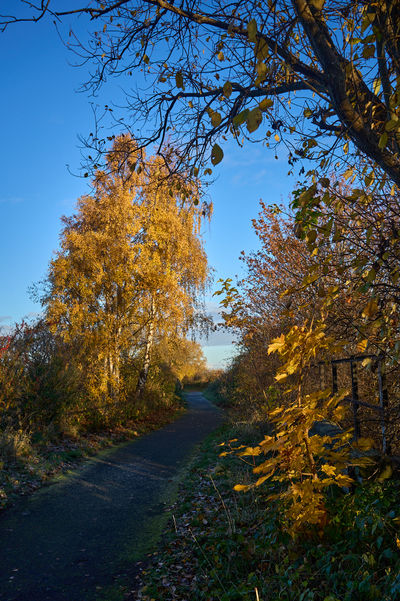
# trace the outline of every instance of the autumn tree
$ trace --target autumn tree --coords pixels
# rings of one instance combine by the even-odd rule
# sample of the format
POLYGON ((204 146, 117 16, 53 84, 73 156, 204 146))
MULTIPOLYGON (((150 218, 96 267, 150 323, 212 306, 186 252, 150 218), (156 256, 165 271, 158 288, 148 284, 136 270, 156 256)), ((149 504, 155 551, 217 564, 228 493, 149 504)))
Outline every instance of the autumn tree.
POLYGON ((143 209, 146 216, 143 230, 144 242, 141 260, 145 266, 142 276, 146 291, 147 305, 143 305, 146 316, 146 324, 144 343, 144 356, 135 395, 140 396, 144 389, 150 364, 151 352, 155 338, 182 337, 194 323, 196 318, 196 303, 199 292, 204 291, 208 276, 206 256, 198 237, 201 218, 207 214, 209 210, 203 203, 199 204, 199 184, 186 179, 185 184, 175 182, 179 200, 175 203, 175 207, 171 206, 171 196, 175 181, 168 178, 168 174, 161 158, 154 158, 146 162, 146 169, 149 174, 143 198, 143 209))
POLYGON ((120 377, 121 358, 124 353, 135 356, 141 363, 135 395, 140 396, 146 383, 154 337, 180 332, 182 336, 189 327, 197 305, 197 300, 207 280, 207 262, 198 233, 201 206, 194 203, 198 201, 198 189, 196 183, 179 186, 180 192, 174 191, 173 184, 166 182, 161 161, 152 157, 144 164, 139 160, 136 143, 126 135, 115 141, 112 151, 107 158, 110 165, 109 173, 97 171, 93 184, 93 192, 79 199, 76 215, 64 219, 64 228, 61 235, 61 249, 50 263, 48 291, 43 300, 47 308, 47 318, 55 331, 60 332, 64 339, 79 347, 83 363, 93 394, 118 399, 122 388, 120 377), (191 185, 191 197, 188 191, 191 185))

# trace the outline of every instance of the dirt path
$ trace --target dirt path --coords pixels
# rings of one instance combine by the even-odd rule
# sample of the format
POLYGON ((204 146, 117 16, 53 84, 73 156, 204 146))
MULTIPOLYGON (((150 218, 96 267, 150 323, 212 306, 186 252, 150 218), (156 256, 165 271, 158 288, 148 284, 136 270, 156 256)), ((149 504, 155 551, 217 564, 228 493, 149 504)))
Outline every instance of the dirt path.
POLYGON ((0 516, 0 601, 83 601, 97 599, 110 600, 116 598, 109 587, 135 577, 136 561, 155 541, 155 521, 160 520, 164 507, 163 501, 172 481, 195 445, 216 427, 222 419, 220 412, 199 393, 191 392, 188 396, 189 409, 181 418, 165 427, 142 438, 106 452, 87 463, 73 475, 34 494, 0 516))

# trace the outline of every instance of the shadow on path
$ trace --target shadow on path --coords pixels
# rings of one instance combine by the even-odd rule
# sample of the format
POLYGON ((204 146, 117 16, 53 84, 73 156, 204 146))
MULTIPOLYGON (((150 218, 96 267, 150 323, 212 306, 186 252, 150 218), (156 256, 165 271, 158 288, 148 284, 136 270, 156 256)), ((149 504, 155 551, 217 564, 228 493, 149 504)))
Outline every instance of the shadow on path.
POLYGON ((122 553, 123 548, 138 545, 147 536, 151 520, 163 510, 161 499, 173 477, 177 474, 193 447, 222 422, 222 413, 197 392, 189 392, 187 396, 188 410, 182 417, 160 430, 106 452, 88 462, 73 475, 20 501, 17 505, 0 516, 0 601, 84 601, 95 598, 101 588, 113 585, 118 577, 133 571, 132 560, 122 553))

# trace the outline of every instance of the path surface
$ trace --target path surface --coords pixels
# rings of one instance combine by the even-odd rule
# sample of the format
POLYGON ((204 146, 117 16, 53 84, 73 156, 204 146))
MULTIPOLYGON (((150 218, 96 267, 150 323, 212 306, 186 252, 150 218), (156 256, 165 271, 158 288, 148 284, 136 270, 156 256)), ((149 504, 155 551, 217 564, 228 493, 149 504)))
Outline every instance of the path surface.
POLYGON ((135 572, 134 561, 129 555, 135 547, 139 548, 150 535, 152 521, 163 512, 163 495, 194 446, 216 427, 222 420, 221 413, 198 392, 188 393, 189 409, 182 417, 162 429, 100 455, 87 463, 71 477, 39 491, 29 498, 23 499, 14 507, 0 515, 0 601, 82 601, 107 598, 102 591, 116 582, 121 575, 133 576, 135 572))

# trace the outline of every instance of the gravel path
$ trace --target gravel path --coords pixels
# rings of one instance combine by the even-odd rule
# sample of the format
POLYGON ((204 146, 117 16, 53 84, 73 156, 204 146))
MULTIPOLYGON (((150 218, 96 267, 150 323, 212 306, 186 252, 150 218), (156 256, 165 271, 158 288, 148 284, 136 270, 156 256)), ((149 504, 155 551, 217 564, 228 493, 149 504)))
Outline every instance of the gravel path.
POLYGON ((97 599, 112 599, 106 593, 107 588, 127 577, 132 580, 137 570, 136 561, 154 533, 154 523, 164 511, 163 500, 172 480, 178 473, 193 448, 222 421, 221 413, 198 392, 192 392, 187 395, 189 409, 182 417, 160 430, 101 454, 87 463, 72 476, 39 491, 32 496, 21 501, 0 516, 0 601, 83 601, 97 599))

